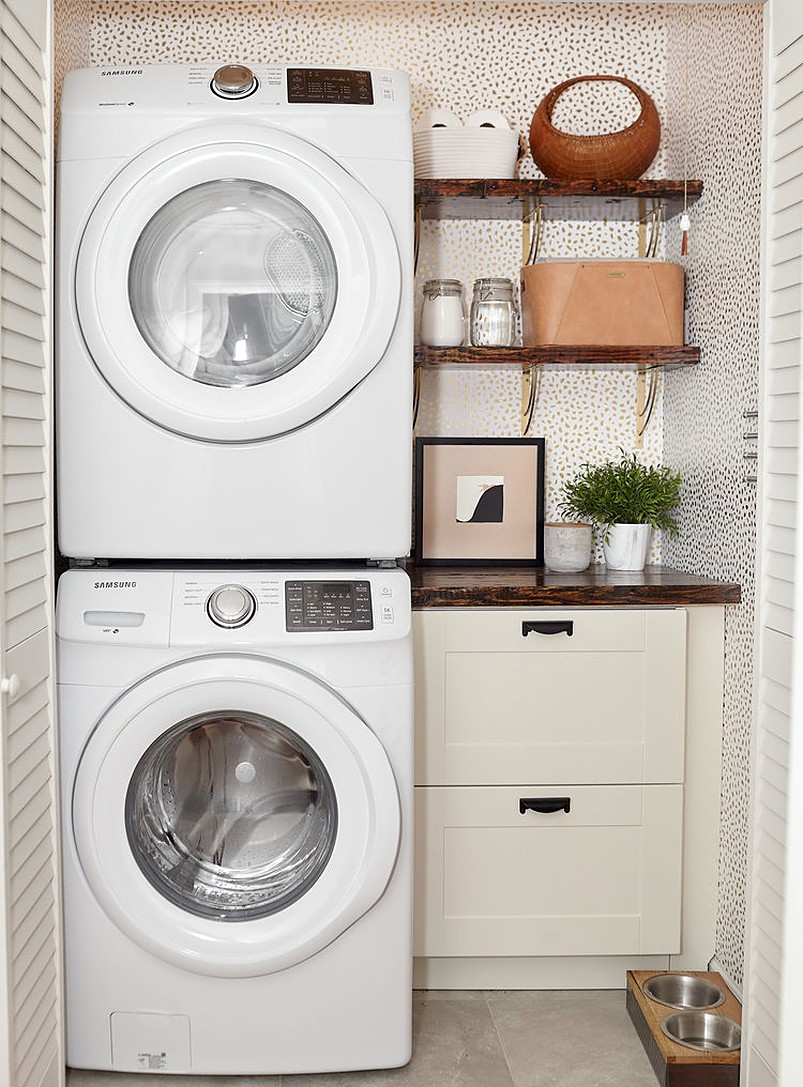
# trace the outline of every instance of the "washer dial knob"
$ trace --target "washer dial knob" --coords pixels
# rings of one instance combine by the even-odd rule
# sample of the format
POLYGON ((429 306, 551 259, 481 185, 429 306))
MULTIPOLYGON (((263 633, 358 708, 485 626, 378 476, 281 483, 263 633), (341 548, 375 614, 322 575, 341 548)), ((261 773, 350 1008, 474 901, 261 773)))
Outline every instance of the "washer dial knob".
POLYGON ((213 92, 224 98, 237 98, 244 97, 250 94, 256 89, 257 83, 256 77, 251 69, 243 65, 232 64, 223 66, 214 73, 211 85, 213 92))
POLYGON ((241 585, 233 584, 228 584, 219 587, 212 592, 207 601, 207 612, 210 618, 216 625, 227 628, 234 628, 242 626, 249 622, 255 613, 256 609, 256 600, 250 591, 241 585))

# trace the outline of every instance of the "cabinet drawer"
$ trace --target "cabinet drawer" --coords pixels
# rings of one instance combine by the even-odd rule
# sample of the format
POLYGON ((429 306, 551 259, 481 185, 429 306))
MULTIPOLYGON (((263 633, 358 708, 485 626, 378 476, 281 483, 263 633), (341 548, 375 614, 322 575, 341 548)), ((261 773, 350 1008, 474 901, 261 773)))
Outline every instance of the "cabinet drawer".
POLYGON ((682 786, 656 786, 546 787, 507 788, 419 787, 416 793, 415 955, 434 957, 463 956, 543 956, 669 954, 680 950, 682 786), (570 810, 543 814, 520 808, 521 799, 568 798, 570 810))
POLYGON ((447 652, 491 652, 525 654, 568 654, 611 651, 632 652, 644 651, 647 637, 645 620, 649 614, 668 614, 668 612, 651 612, 641 609, 477 609, 469 611, 454 610, 444 617, 444 647, 447 652), (565 632, 559 628, 569 624, 571 629, 565 632))
POLYGON ((417 614, 416 781, 421 784, 508 784, 516 780, 567 781, 578 783, 679 783, 683 781, 686 651, 686 614, 684 610, 510 610, 417 614))

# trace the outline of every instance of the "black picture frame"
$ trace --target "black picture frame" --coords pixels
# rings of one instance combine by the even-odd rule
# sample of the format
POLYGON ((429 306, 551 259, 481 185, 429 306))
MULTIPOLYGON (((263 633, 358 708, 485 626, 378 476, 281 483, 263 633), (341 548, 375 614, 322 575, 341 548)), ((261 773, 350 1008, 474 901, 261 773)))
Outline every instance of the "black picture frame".
POLYGON ((414 455, 415 503, 413 559, 421 565, 543 566, 545 438, 490 438, 416 437, 414 455))

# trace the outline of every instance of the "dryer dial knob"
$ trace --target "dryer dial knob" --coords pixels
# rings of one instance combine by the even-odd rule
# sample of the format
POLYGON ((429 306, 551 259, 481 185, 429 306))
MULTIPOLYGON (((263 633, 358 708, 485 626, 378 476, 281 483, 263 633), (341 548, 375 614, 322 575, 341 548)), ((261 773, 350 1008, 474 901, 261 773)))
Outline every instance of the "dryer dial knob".
POLYGON ((207 612, 210 618, 216 625, 227 628, 234 628, 242 626, 249 622, 256 610, 256 600, 250 591, 241 585, 229 584, 217 588, 209 597, 207 601, 207 612))
POLYGON ((219 68, 214 74, 211 85, 213 92, 225 98, 238 98, 247 96, 256 89, 257 81, 253 71, 244 65, 232 64, 219 68))

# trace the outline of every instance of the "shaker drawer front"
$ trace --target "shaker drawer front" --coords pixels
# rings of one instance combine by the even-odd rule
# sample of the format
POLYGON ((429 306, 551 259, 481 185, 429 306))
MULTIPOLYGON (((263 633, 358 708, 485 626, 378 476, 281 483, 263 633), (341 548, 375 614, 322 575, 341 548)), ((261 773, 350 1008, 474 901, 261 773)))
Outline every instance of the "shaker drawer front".
POLYGON ((580 653, 618 649, 627 652, 644 651, 647 637, 646 623, 649 612, 642 609, 477 609, 470 611, 455 609, 445 617, 444 649, 448 652, 509 652, 535 654, 580 653))
POLYGON ((417 781, 422 784, 506 784, 522 780, 563 780, 583 784, 610 783, 680 783, 683 779, 685 707, 685 610, 672 609, 631 612, 500 612, 445 617, 440 664, 434 653, 426 660, 425 690, 419 695, 417 719, 417 781), (522 626, 572 623, 572 632, 521 634, 522 626))
POLYGON ((682 786, 576 787, 557 790, 551 786, 525 789, 495 788, 420 788, 416 790, 417 869, 416 876, 415 954, 424 956, 614 955, 674 953, 680 948, 682 786), (522 802, 535 802, 535 811, 522 802))

